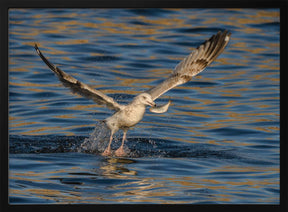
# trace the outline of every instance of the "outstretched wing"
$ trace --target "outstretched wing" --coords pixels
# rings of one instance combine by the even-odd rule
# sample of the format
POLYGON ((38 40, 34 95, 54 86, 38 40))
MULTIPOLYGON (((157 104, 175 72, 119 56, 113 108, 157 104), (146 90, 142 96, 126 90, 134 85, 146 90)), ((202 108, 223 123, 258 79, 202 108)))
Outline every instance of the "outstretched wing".
POLYGON ((84 97, 91 99, 95 102, 101 105, 101 104, 105 104, 108 108, 116 111, 120 110, 123 106, 114 101, 114 99, 97 90, 94 89, 88 85, 81 82, 66 73, 50 62, 48 60, 41 52, 38 47, 36 43, 34 47, 37 53, 46 64, 57 76, 64 86, 70 88, 73 93, 77 93, 83 96, 84 97))
POLYGON ((216 35, 214 35, 209 39, 207 40, 189 55, 185 58, 176 66, 174 71, 168 78, 158 85, 145 92, 151 95, 153 100, 157 99, 160 96, 164 93, 178 85, 184 84, 192 79, 192 77, 196 75, 202 71, 220 55, 229 41, 231 33, 226 30, 223 32, 219 31, 216 35))

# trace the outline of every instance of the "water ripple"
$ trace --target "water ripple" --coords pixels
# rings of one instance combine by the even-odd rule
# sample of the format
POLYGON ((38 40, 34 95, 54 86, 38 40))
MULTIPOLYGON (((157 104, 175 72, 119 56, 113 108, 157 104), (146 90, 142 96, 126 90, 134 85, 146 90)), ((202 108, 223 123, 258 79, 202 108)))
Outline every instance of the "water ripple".
MULTIPOLYGON (((9 9, 9 195, 11 204, 88 203, 96 204, 127 203, 137 203, 254 204, 279 204, 280 110, 279 66, 280 54, 280 11, 276 9, 131 9, 78 9, 36 8, 32 9, 9 9), (121 103, 126 104, 136 95, 158 84, 172 72, 177 63, 213 34, 225 29, 232 31, 231 40, 223 52, 211 66, 187 83, 169 91, 156 100, 156 104, 164 104, 171 98, 172 104, 166 114, 152 114, 147 110, 142 122, 128 132, 127 148, 130 152, 126 158, 104 157, 100 154, 108 144, 109 131, 97 130, 97 123, 113 113, 107 109, 72 93, 62 86, 37 55, 33 47, 35 41, 49 60, 74 77, 109 95, 121 103)), ((113 141, 113 151, 121 144, 121 131, 113 141)))

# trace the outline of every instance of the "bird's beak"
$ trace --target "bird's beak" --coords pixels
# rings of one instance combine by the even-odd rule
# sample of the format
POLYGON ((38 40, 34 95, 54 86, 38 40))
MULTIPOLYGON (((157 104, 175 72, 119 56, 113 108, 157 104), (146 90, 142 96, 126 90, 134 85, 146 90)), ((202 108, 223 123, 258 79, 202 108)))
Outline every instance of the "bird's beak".
POLYGON ((153 102, 148 102, 148 103, 151 107, 155 107, 156 105, 156 103, 152 101, 153 102))

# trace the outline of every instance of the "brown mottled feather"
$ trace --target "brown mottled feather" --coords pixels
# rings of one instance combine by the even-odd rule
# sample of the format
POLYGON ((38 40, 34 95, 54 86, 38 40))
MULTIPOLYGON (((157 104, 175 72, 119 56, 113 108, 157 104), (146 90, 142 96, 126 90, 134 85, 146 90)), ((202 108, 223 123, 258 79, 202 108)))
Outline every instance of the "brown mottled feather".
POLYGON ((220 31, 202 44, 189 55, 185 58, 176 66, 174 71, 168 78, 158 85, 145 92, 149 93, 154 101, 156 99, 164 93, 178 85, 184 84, 192 79, 192 77, 196 75, 202 71, 218 57, 223 51, 226 45, 228 44, 231 33, 226 30, 224 32, 220 32, 220 31))
POLYGON ((81 82, 66 73, 57 67, 53 64, 42 54, 37 45, 36 43, 34 47, 36 51, 40 57, 46 64, 58 77, 64 86, 70 88, 70 90, 74 93, 76 93, 81 95, 87 98, 91 99, 95 102, 99 104, 104 104, 109 108, 116 111, 119 111, 123 106, 114 101, 113 98, 110 97, 99 91, 94 89, 88 85, 81 82))

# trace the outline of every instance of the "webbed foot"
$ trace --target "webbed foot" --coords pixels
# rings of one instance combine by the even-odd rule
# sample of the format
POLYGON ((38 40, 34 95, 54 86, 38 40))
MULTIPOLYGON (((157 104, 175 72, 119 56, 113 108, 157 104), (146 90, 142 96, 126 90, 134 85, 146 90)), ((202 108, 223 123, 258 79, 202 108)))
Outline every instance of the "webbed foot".
POLYGON ((106 148, 105 151, 100 155, 105 156, 111 156, 112 153, 110 148, 106 148))
POLYGON ((127 153, 124 149, 122 145, 121 147, 116 150, 115 152, 115 156, 120 157, 127 156, 127 153))

